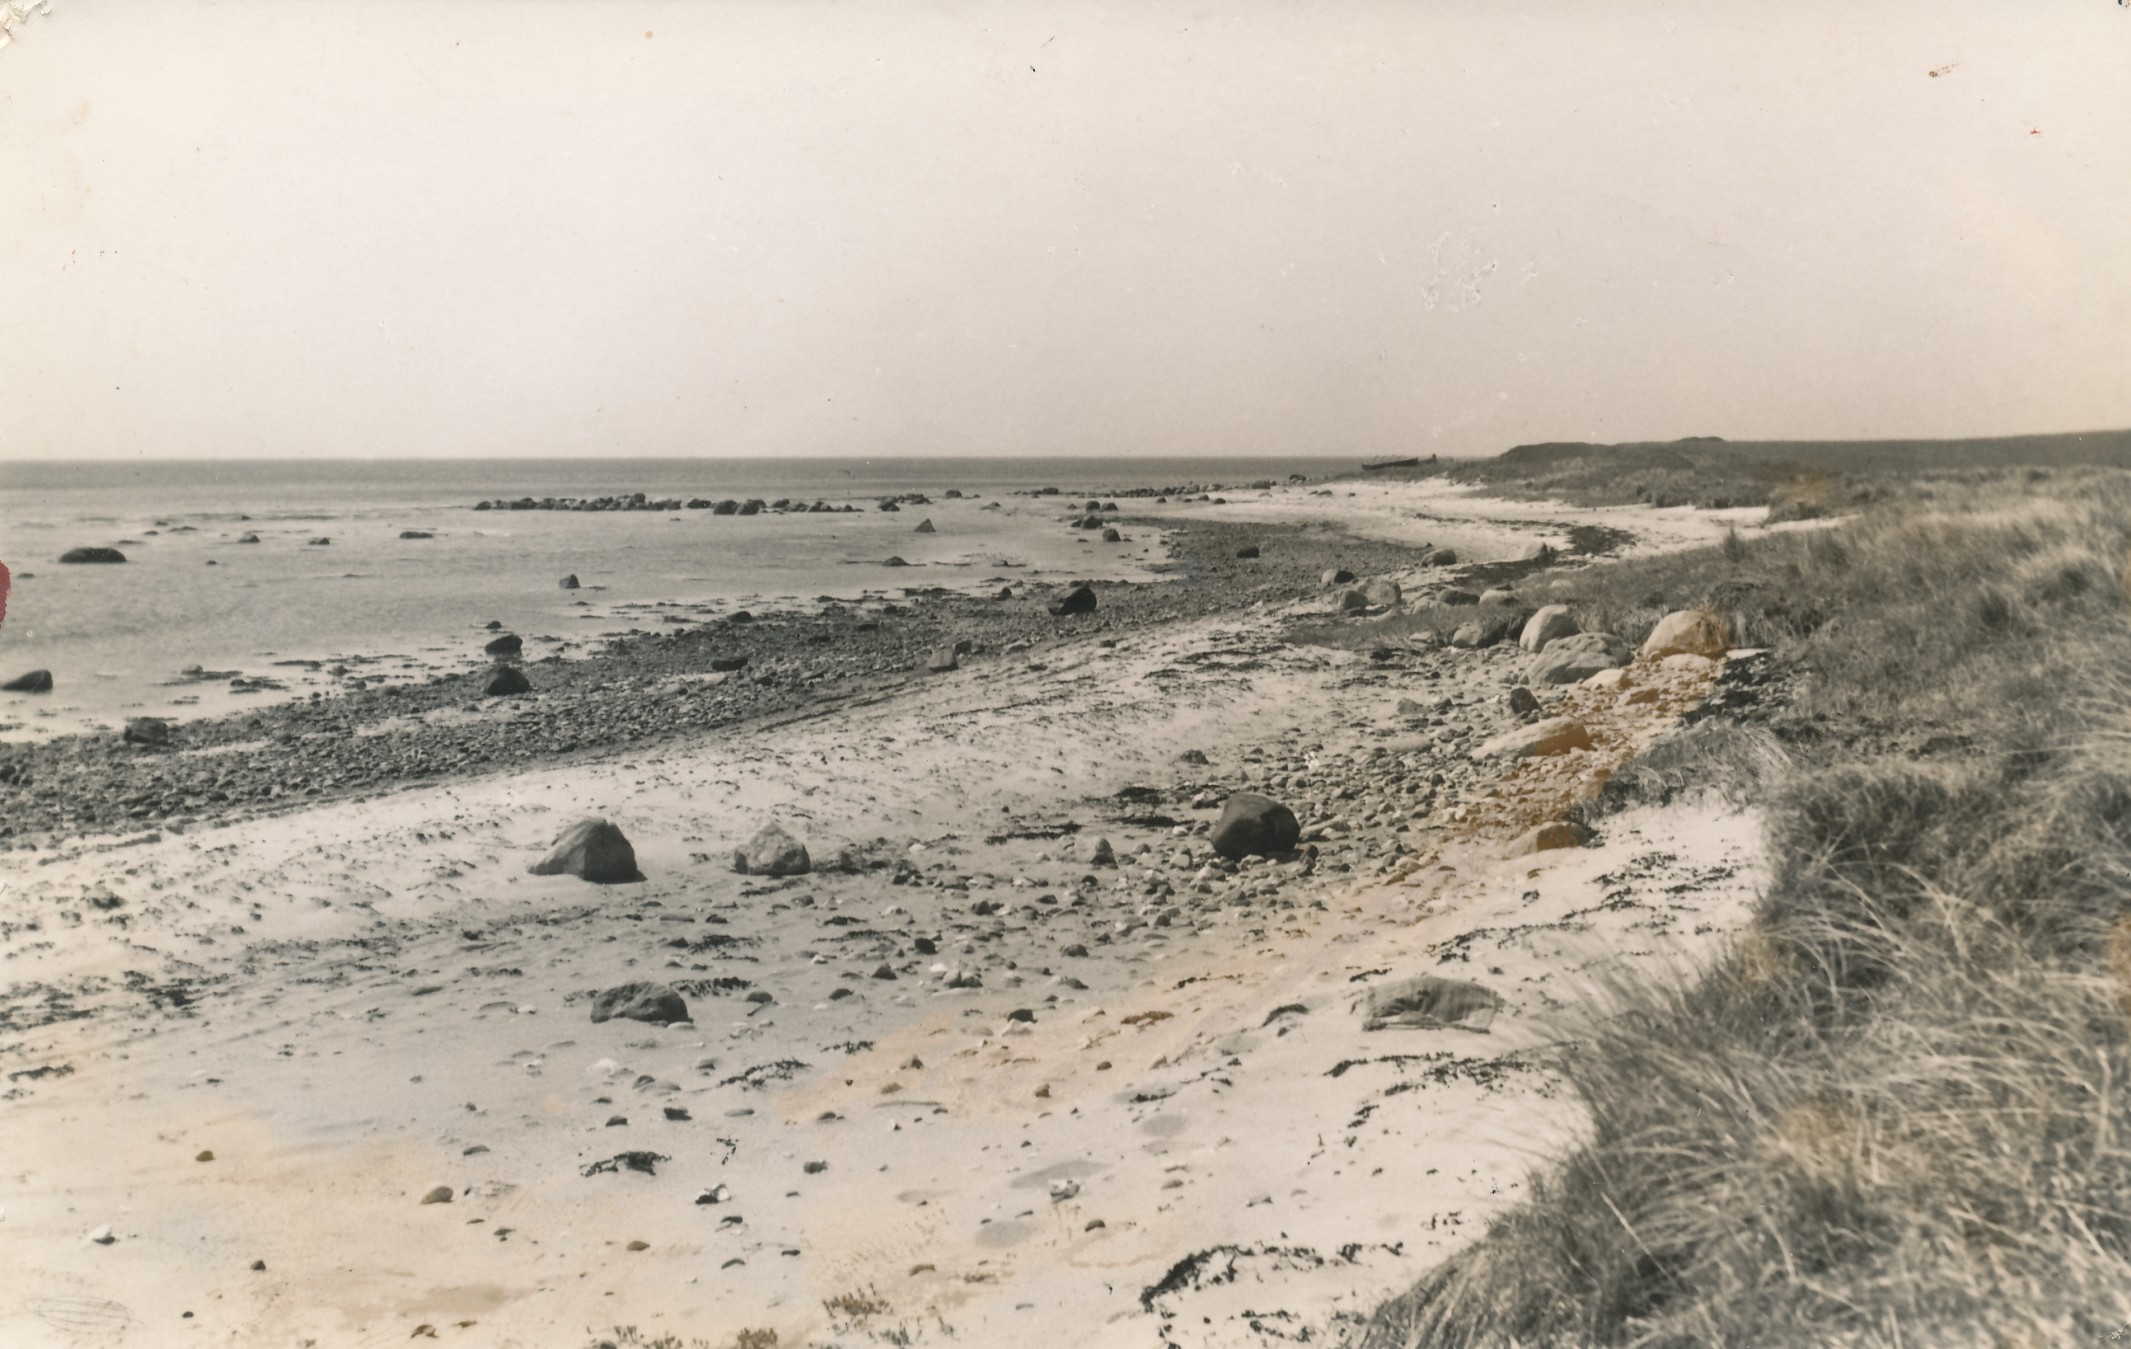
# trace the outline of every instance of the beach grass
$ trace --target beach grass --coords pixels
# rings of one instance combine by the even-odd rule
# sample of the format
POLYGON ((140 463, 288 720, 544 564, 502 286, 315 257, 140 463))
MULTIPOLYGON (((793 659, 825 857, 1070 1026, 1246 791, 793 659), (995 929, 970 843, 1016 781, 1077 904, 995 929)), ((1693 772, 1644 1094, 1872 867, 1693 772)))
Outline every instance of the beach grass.
POLYGON ((1702 722, 1657 747, 1610 785, 1601 809, 1710 787, 1764 804, 1775 876, 1750 929, 1691 987, 1613 989, 1611 1018, 1569 1058, 1568 1076, 1589 1115, 1588 1135, 1476 1244, 1377 1312, 1364 1345, 2061 1344, 2104 1341, 2131 1321, 2131 1035, 2131 643, 2123 576, 2131 484, 2083 471, 1935 488, 1930 499, 1888 502, 1841 526, 1559 574, 1526 587, 1527 599, 1574 602, 1588 623, 1637 640, 1663 610, 1707 604, 1796 678, 1790 697, 1751 727, 1702 722))

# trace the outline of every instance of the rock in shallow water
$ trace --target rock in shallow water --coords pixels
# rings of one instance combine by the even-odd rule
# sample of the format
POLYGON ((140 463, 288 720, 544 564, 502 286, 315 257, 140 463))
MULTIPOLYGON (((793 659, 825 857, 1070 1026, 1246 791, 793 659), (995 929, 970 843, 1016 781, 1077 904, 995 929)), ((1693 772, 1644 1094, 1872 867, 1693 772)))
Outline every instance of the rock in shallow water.
POLYGON ((632 845, 618 828, 602 818, 593 818, 574 824, 561 835, 548 856, 530 870, 535 875, 575 875, 591 883, 608 884, 640 881, 644 879, 637 867, 632 845))
POLYGON ((117 549, 106 547, 85 547, 72 548, 60 556, 59 562, 69 564, 101 563, 106 564, 127 562, 127 557, 117 549))
POLYGON ((123 742, 153 747, 168 745, 172 732, 169 723, 160 718, 150 717, 133 718, 127 722, 122 736, 123 742))
POLYGON ((517 656, 522 652, 523 640, 515 635, 507 634, 490 640, 484 647, 484 652, 491 656, 517 656))
POLYGON ((0 690, 15 692, 38 693, 48 693, 53 690, 54 682, 50 671, 41 669, 28 672, 0 685, 0 690))

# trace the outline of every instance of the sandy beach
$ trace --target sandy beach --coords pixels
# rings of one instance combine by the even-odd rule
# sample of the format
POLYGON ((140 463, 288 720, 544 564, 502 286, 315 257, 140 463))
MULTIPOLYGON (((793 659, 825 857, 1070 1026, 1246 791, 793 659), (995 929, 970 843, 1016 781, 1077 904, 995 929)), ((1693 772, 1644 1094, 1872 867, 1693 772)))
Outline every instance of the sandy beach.
MULTIPOLYGON (((1261 1345, 1332 1339, 1466 1242, 1579 1127, 1548 1066, 1621 982, 1686 977, 1744 917, 1762 875, 1756 818, 1707 802, 1626 812, 1580 846, 1533 852, 1533 827, 1551 822, 1707 695, 1723 661, 1638 661, 1606 687, 1536 686, 1537 711, 1509 708, 1534 658, 1518 648, 1328 642, 1341 591, 1307 578, 1329 556, 1364 558, 1415 602, 1470 575, 1404 547, 1459 531, 1506 559, 1579 524, 1631 531, 1641 548, 1705 540, 1731 523, 1708 513, 1536 510, 1418 485, 1357 485, 1376 544, 1340 532, 1326 498, 1289 488, 1246 506, 1279 568, 1254 585, 1232 573, 1105 588, 1102 627, 1028 612, 1032 639, 982 630, 949 672, 817 685, 814 695, 547 756, 477 755, 426 783, 358 782, 305 804, 265 798, 191 810, 151 831, 68 829, 7 853, 5 1111, 18 1165, 0 1188, 0 1249, 19 1277, 0 1321, 9 1344, 64 1344, 97 1332, 131 1343, 587 1345, 666 1335, 723 1344, 1261 1345), (527 873, 561 831, 590 816, 625 832, 645 880, 615 886, 527 873), (1228 862, 1207 835, 1235 791, 1273 796, 1300 819, 1297 851, 1228 862), (732 852, 771 819, 804 842, 814 869, 786 878, 736 874, 732 852), (688 1021, 590 1020, 598 992, 645 980, 680 993, 688 1021), (1589 747, 1519 759, 1480 752, 1494 737, 1558 716, 1586 727, 1589 747), (1443 1021, 1399 1012, 1399 990, 1429 977, 1473 1005, 1443 1021)), ((1228 550, 1238 524, 1208 505, 1168 518, 1190 548, 1228 550)), ((445 692, 434 711, 343 743, 440 733, 465 692, 445 692)), ((543 699, 567 719, 600 704, 565 667, 543 699)))

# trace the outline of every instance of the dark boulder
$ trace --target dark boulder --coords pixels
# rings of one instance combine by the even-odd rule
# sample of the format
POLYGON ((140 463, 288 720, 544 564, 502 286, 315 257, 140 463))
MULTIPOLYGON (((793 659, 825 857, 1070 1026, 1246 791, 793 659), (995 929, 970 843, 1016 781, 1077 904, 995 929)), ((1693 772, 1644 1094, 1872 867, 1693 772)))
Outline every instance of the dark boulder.
POLYGON ((1255 559, 1261 556, 1260 548, 1256 545, 1246 545, 1236 549, 1235 554, 1236 559, 1255 559))
POLYGON ((484 647, 485 653, 491 656, 516 656, 521 653, 523 645, 522 639, 518 635, 506 634, 488 641, 484 647))
POLYGON ((590 1016, 592 1023, 602 1023, 612 1019, 627 1019, 657 1024, 688 1022, 691 1018, 685 1000, 675 989, 662 983, 638 981, 601 991, 593 999, 590 1016))
POLYGON ((746 666, 749 658, 743 654, 738 656, 715 657, 709 663, 710 671, 718 673, 728 673, 740 670, 746 666))
POLYGON ((1457 564, 1458 558, 1454 550, 1447 548, 1438 548, 1427 554, 1424 560, 1424 565, 1439 566, 1453 566, 1457 564))
POLYGON ((1097 609, 1097 596, 1090 586, 1083 584, 1072 588, 1058 601, 1049 608, 1054 616, 1062 616, 1091 613, 1097 609))
POLYGON ((35 693, 50 693, 55 685, 50 670, 39 669, 28 672, 0 685, 0 690, 12 692, 35 693))
POLYGON ((1108 527, 1103 529, 1101 536, 1102 541, 1112 543, 1120 542, 1122 538, 1120 531, 1113 527, 1108 527))
POLYGON ((1230 797, 1210 837, 1211 847, 1221 856, 1234 860, 1253 854, 1271 856, 1285 853, 1293 849, 1300 836, 1300 823, 1289 808, 1269 798, 1254 793, 1240 792, 1230 797))
POLYGON ((572 573, 565 576, 558 582, 559 588, 567 590, 575 590, 581 588, 581 584, 576 574, 572 573))
POLYGON ((509 696, 531 693, 532 686, 526 674, 517 666, 506 666, 499 668, 484 690, 487 696, 509 696))
POLYGON ((426 540, 435 538, 432 532, 409 529, 401 531, 398 537, 402 540, 426 540))
POLYGON ((914 529, 913 532, 923 534, 931 534, 936 532, 936 528, 931 520, 928 518, 920 522, 914 529))
POLYGON ((530 869, 533 875, 573 875, 598 885, 640 881, 644 879, 637 866, 633 848, 621 831, 602 817, 580 821, 565 830, 546 857, 530 869))
POLYGON ((161 747, 170 744, 172 729, 168 722, 160 718, 150 717, 128 719, 122 735, 123 742, 151 747, 161 747))
POLYGON ((882 565, 889 567, 906 567, 910 565, 906 560, 897 555, 892 555, 885 559, 882 565))
POLYGON ((1355 579, 1355 574, 1344 568, 1326 569, 1320 576, 1320 584, 1327 587, 1352 583, 1355 579))
POLYGON ((956 671, 959 666, 959 654, 955 647, 951 645, 939 648, 932 652, 927 661, 925 669, 930 673, 940 673, 956 671))
POLYGON ((125 555, 116 548, 102 547, 78 547, 69 550, 60 556, 59 562, 67 564, 100 564, 123 563, 127 561, 125 555))
POLYGON ((235 541, 241 545, 255 545, 261 542, 259 536, 253 532, 246 532, 235 541))

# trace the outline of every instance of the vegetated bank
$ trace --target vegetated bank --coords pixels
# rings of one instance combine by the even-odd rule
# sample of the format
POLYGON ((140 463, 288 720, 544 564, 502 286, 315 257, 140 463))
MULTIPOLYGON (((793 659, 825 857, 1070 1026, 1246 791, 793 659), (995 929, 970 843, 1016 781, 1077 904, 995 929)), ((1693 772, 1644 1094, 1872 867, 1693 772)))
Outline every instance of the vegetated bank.
POLYGON ((1527 1203, 1495 1222, 1484 1239, 1381 1308, 1360 1339, 1366 1346, 2093 1343, 2131 1321, 2131 1037, 2131 657, 2124 574, 2131 477, 2103 469, 2035 472, 2022 466, 1923 487, 1840 526, 1536 579, 1526 598, 1573 603, 1586 624, 1636 637, 1664 610, 1700 605, 1727 616, 1738 643, 1768 647, 1784 694, 1706 716, 1614 778, 1593 811, 1713 786, 1766 805, 1776 874, 1752 928, 1691 988, 1620 993, 1619 1015, 1569 1058, 1569 1077, 1589 1112, 1588 1142, 1536 1178, 1527 1203))
POLYGON ((2131 430, 2066 434, 1941 440, 1822 441, 1729 441, 1710 435, 1672 441, 1611 444, 1556 442, 1521 445, 1486 459, 1444 459, 1370 473, 1374 479, 1438 476, 1496 493, 1593 505, 1645 504, 1715 508, 1769 506, 1772 521, 1814 518, 1852 510, 1903 490, 1919 475, 1959 482, 1992 479, 2009 463, 2039 472, 2087 467, 2131 467, 2131 430))

